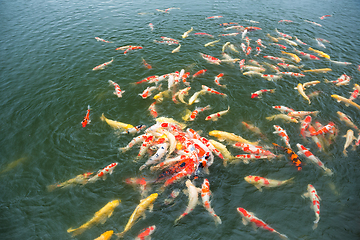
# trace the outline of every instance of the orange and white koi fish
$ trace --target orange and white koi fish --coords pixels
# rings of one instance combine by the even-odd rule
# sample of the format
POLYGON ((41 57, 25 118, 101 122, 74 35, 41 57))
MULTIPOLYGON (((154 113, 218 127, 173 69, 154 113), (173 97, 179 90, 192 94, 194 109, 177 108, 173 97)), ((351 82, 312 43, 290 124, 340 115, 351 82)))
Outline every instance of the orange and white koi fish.
POLYGON ((207 33, 199 32, 198 33, 194 33, 194 35, 207 36, 213 38, 214 38, 214 36, 207 33))
POLYGON ((225 74, 221 73, 217 75, 214 80, 217 85, 223 87, 227 88, 226 87, 226 85, 224 85, 220 84, 220 80, 224 75, 225 74))
POLYGON ((346 141, 344 145, 343 153, 346 158, 347 156, 347 150, 346 150, 354 140, 356 140, 355 136, 354 138, 354 134, 353 130, 349 129, 349 131, 348 129, 346 135, 342 136, 346 138, 346 141))
POLYGON ((338 61, 330 60, 330 62, 341 65, 350 65, 353 63, 349 62, 342 62, 338 61))
POLYGON ((353 128, 358 131, 359 131, 359 129, 351 120, 347 115, 339 111, 337 111, 337 113, 341 121, 344 121, 346 125, 353 128))
POLYGON ((205 120, 217 121, 219 117, 223 116, 223 115, 227 114, 230 108, 230 106, 228 106, 228 109, 223 111, 218 112, 210 115, 205 118, 205 120))
POLYGON ((276 134, 278 134, 282 139, 285 143, 288 148, 291 148, 290 143, 290 139, 287 133, 284 129, 277 125, 273 125, 273 126, 275 130, 273 133, 276 134))
POLYGON ((218 95, 222 95, 222 96, 226 97, 227 95, 223 93, 217 91, 204 85, 202 85, 202 90, 205 92, 214 94, 218 95))
POLYGON ((187 104, 187 102, 185 102, 183 98, 184 98, 185 95, 188 95, 188 93, 191 88, 192 87, 187 87, 185 88, 180 90, 176 93, 173 96, 173 100, 176 104, 177 102, 176 98, 177 96, 180 101, 181 102, 185 104, 187 104))
POLYGON ((107 174, 109 174, 111 175, 114 169, 118 164, 119 163, 115 162, 107 166, 101 170, 99 170, 97 174, 89 179, 88 182, 94 182, 101 178, 104 180, 107 178, 107 174))
POLYGON ((252 26, 247 26, 249 27, 244 28, 249 31, 262 30, 261 28, 252 26))
POLYGON ((262 40, 260 39, 259 38, 256 42, 258 45, 264 48, 265 48, 267 47, 262 44, 262 40))
POLYGON ((264 58, 276 61, 279 61, 284 62, 284 59, 282 58, 272 56, 266 55, 262 57, 264 57, 264 58))
POLYGON ((262 93, 267 92, 274 93, 275 91, 275 89, 263 89, 259 90, 253 93, 251 93, 251 98, 257 98, 261 97, 262 93))
POLYGON ((295 36, 296 37, 294 37, 296 42, 299 42, 297 43, 304 45, 308 45, 306 43, 302 42, 299 38, 295 36))
POLYGON ((319 197, 315 188, 310 184, 308 184, 307 188, 307 192, 303 194, 302 195, 303 198, 310 198, 311 202, 312 202, 311 207, 314 210, 316 218, 314 222, 313 229, 316 229, 320 218, 320 202, 321 198, 319 197))
POLYGON ((98 238, 94 239, 95 240, 109 240, 112 236, 114 232, 113 230, 108 230, 110 231, 107 231, 100 235, 98 238))
POLYGON ((256 217, 253 213, 249 212, 243 208, 238 207, 237 210, 241 216, 242 217, 242 221, 244 225, 251 223, 254 228, 261 228, 277 234, 281 239, 288 239, 287 235, 281 234, 267 224, 262 220, 256 217))
POLYGON ((98 70, 103 70, 105 67, 106 66, 112 63, 114 59, 112 57, 112 60, 108 62, 106 62, 102 64, 97 66, 92 69, 93 71, 98 70))
POLYGON ((142 230, 141 231, 137 236, 135 239, 136 240, 143 240, 150 239, 150 235, 156 230, 156 226, 154 225, 151 226, 146 228, 142 230))
POLYGON ((287 47, 283 45, 276 43, 271 43, 268 45, 274 45, 279 47, 285 50, 286 48, 287 50, 287 47))
POLYGON ((190 116, 189 121, 194 121, 199 112, 200 112, 211 109, 210 105, 208 105, 202 108, 197 108, 192 112, 190 116))
POLYGON ((292 39, 292 37, 290 35, 286 34, 283 33, 278 31, 276 27, 275 30, 280 36, 290 39, 292 39))
POLYGON ((281 20, 277 22, 279 23, 283 22, 287 22, 290 23, 294 21, 289 20, 281 20))
POLYGON ((86 127, 88 123, 92 122, 91 121, 89 117, 90 111, 90 105, 88 105, 87 113, 86 114, 84 118, 81 123, 82 125, 82 127, 86 127))
POLYGON ((280 75, 262 74, 261 77, 264 78, 269 81, 276 81, 282 78, 282 76, 280 75))
POLYGON ((136 84, 140 84, 146 82, 148 82, 155 79, 159 77, 160 76, 155 75, 154 76, 150 76, 146 78, 135 83, 136 84))
POLYGON ((188 179, 185 184, 186 184, 188 190, 189 198, 189 202, 187 207, 183 214, 182 214, 175 220, 174 224, 177 224, 179 220, 186 216, 187 215, 194 209, 198 202, 198 194, 201 190, 199 189, 188 179))
POLYGON ((142 62, 144 66, 148 69, 152 69, 152 66, 145 61, 146 60, 142 58, 142 62))
POLYGON ((246 164, 249 164, 249 160, 264 159, 269 159, 267 160, 271 161, 269 160, 274 157, 265 155, 247 154, 239 154, 241 155, 236 155, 234 156, 232 161, 229 163, 234 164, 235 164, 241 161, 246 164))
POLYGON ((303 67, 305 65, 297 66, 289 64, 281 63, 276 64, 284 68, 293 69, 299 69, 303 67))
POLYGON ((50 185, 47 187, 48 191, 52 191, 56 189, 57 188, 63 188, 71 186, 78 184, 83 185, 87 183, 88 179, 92 174, 91 172, 87 172, 87 173, 80 174, 73 178, 61 183, 50 185))
POLYGON ((324 166, 320 159, 319 159, 310 152, 307 148, 302 145, 298 143, 297 146, 299 150, 297 154, 299 155, 303 155, 308 159, 324 170, 327 175, 331 175, 333 174, 331 170, 324 166))
POLYGON ((189 37, 188 36, 191 31, 193 31, 193 27, 191 27, 191 29, 183 33, 185 34, 182 35, 182 39, 183 38, 189 37))
POLYGON ((283 51, 281 51, 282 54, 286 54, 290 56, 291 56, 292 59, 297 63, 299 63, 301 60, 296 54, 290 53, 283 51))
POLYGON ((149 106, 148 110, 149 110, 151 115, 152 115, 153 118, 157 118, 158 114, 158 112, 157 112, 155 107, 156 103, 156 101, 154 102, 149 106))
POLYGON ((200 70, 194 74, 193 74, 192 78, 198 77, 199 76, 205 74, 205 73, 207 70, 208 69, 203 69, 201 70, 200 70))
POLYGON ((319 58, 313 55, 300 51, 294 48, 294 50, 296 53, 309 59, 316 60, 320 60, 319 58))
POLYGON ((318 17, 322 20, 326 17, 332 17, 332 15, 324 15, 320 17, 318 17))
POLYGON ((292 111, 294 112, 289 112, 288 115, 292 117, 301 117, 301 118, 307 115, 310 115, 311 114, 315 116, 320 112, 318 111, 292 111))
POLYGON ((161 84, 158 86, 147 87, 141 94, 137 94, 139 95, 144 99, 145 99, 150 96, 151 96, 153 91, 157 89, 158 90, 160 90, 162 84, 161 84))
POLYGON ((201 192, 201 196, 203 204, 205 208, 211 215, 214 219, 215 220, 215 224, 221 224, 222 222, 220 218, 214 211, 211 207, 210 202, 210 195, 211 195, 209 182, 208 179, 204 179, 204 181, 202 185, 201 192))
POLYGON ((245 152, 253 154, 268 156, 275 157, 276 155, 269 151, 264 149, 260 146, 256 146, 251 144, 247 144, 239 142, 236 143, 231 146, 238 148, 245 152))
POLYGON ((320 151, 323 151, 323 147, 322 144, 319 139, 316 135, 311 136, 312 133, 316 133, 316 131, 314 127, 310 124, 308 128, 308 130, 310 133, 310 135, 312 139, 315 143, 320 151))
POLYGON ((107 43, 112 43, 114 42, 107 41, 101 38, 97 37, 94 38, 98 41, 101 41, 107 43))
POLYGON ((205 18, 207 19, 213 19, 222 18, 224 16, 211 16, 209 17, 205 18))
POLYGON ((150 28, 152 32, 154 29, 154 27, 152 23, 149 23, 148 25, 150 28))
POLYGON ((282 112, 287 113, 295 111, 294 109, 289 108, 285 106, 272 106, 272 108, 276 109, 282 112))
POLYGON ((200 54, 202 57, 204 59, 210 63, 213 64, 220 65, 221 61, 220 59, 213 57, 212 56, 201 53, 200 54))
POLYGON ((250 55, 250 54, 252 50, 252 49, 249 45, 246 50, 246 54, 247 56, 250 55))
POLYGON ((300 73, 290 72, 279 72, 279 74, 286 75, 286 76, 299 77, 305 77, 305 75, 300 73))
POLYGON ((332 122, 330 122, 330 123, 324 126, 317 131, 313 133, 310 133, 311 136, 323 135, 324 134, 330 132, 328 133, 332 133, 333 131, 334 126, 335 128, 335 124, 332 122))
POLYGON ((110 202, 109 202, 102 208, 94 214, 93 218, 84 224, 77 228, 76 229, 70 228, 66 231, 69 233, 72 233, 72 236, 74 236, 78 235, 82 233, 87 229, 99 223, 105 223, 107 219, 107 218, 111 217, 115 208, 120 204, 121 200, 114 200, 110 202))
POLYGON ((249 175, 244 178, 247 182, 254 185, 260 192, 262 191, 262 187, 277 187, 288 183, 292 183, 294 178, 295 177, 285 180, 281 181, 277 180, 264 178, 265 177, 255 176, 249 175))
POLYGON ((343 103, 351 105, 359 109, 360 109, 360 106, 354 102, 349 99, 346 98, 335 94, 330 96, 335 99, 339 102, 343 102, 343 103))
POLYGON ((270 121, 280 119, 282 119, 288 122, 291 122, 298 123, 298 119, 297 121, 296 119, 285 114, 277 114, 275 115, 270 116, 265 118, 270 121))
POLYGON ((351 77, 347 75, 345 73, 341 75, 338 79, 333 81, 329 81, 329 80, 325 79, 323 80, 327 83, 332 83, 336 84, 336 86, 344 85, 348 85, 350 83, 351 77))
POLYGON ((304 20, 304 21, 315 25, 318 26, 322 27, 322 25, 318 23, 312 21, 304 20))
POLYGON ((305 94, 303 85, 300 83, 299 83, 295 89, 297 89, 301 96, 309 102, 310 105, 311 103, 311 102, 308 96, 305 94))
POLYGON ((168 198, 165 199, 164 202, 165 205, 168 205, 174 202, 174 199, 180 194, 180 190, 178 189, 174 189, 168 197, 168 198))
POLYGON ((134 211, 130 217, 128 223, 127 223, 123 232, 115 234, 120 238, 122 238, 126 232, 130 230, 135 223, 136 223, 139 218, 145 215, 145 211, 148 207, 150 210, 150 212, 153 208, 153 205, 158 196, 158 193, 153 193, 145 199, 141 200, 139 204, 134 211))
POLYGON ((144 48, 140 46, 133 46, 124 51, 125 56, 129 51, 135 50, 139 50, 144 48))
POLYGON ((126 50, 131 47, 134 47, 131 45, 127 45, 125 46, 119 47, 114 50, 126 50))
POLYGON ((119 85, 111 80, 108 81, 108 82, 113 85, 114 85, 115 89, 115 90, 114 94, 118 96, 119 98, 122 97, 122 93, 126 92, 121 90, 119 85))

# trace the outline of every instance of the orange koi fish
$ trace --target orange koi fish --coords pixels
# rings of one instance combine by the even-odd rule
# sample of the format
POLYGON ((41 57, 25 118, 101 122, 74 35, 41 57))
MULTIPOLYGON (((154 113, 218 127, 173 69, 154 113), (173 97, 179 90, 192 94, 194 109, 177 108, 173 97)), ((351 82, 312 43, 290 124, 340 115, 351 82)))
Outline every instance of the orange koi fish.
POLYGON ((152 69, 152 66, 149 64, 143 59, 142 58, 142 62, 144 66, 148 69, 152 69))
POLYGON ((289 157, 292 162, 297 168, 298 171, 301 171, 302 169, 302 164, 298 156, 292 149, 287 147, 283 147, 275 143, 272 144, 277 148, 281 149, 282 150, 286 153, 287 153, 289 157))
POLYGON ((88 123, 92 122, 91 121, 89 117, 90 111, 90 105, 88 105, 88 107, 86 115, 82 121, 82 123, 81 121, 82 127, 86 127, 88 123))
POLYGON ((124 91, 126 90, 121 90, 119 85, 111 80, 107 81, 110 82, 108 83, 114 85, 115 89, 115 90, 114 94, 118 96, 119 98, 122 97, 122 93, 126 92, 124 91))

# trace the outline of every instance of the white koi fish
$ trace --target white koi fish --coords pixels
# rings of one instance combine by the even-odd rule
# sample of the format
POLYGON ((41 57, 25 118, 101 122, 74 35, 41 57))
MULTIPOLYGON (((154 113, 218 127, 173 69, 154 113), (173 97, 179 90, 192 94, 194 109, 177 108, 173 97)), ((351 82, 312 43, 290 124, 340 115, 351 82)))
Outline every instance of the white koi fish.
POLYGON ((112 60, 108 62, 106 62, 102 64, 97 66, 92 69, 93 71, 98 70, 103 70, 105 67, 106 66, 112 63, 114 59, 112 57, 112 60))
POLYGON ((342 136, 346 138, 346 143, 345 141, 343 153, 345 157, 346 156, 347 158, 347 152, 346 150, 350 145, 353 141, 354 140, 356 140, 355 136, 354 138, 354 134, 353 130, 349 129, 346 134, 347 135, 342 136))
POLYGON ((184 213, 183 213, 175 220, 174 224, 177 224, 179 220, 186 216, 187 215, 194 209, 198 202, 198 194, 201 190, 197 188, 196 187, 191 181, 191 180, 188 179, 185 184, 186 184, 188 190, 189 198, 189 202, 187 207, 184 213))
POLYGON ((139 169, 141 171, 146 167, 153 164, 157 163, 167 152, 167 147, 168 149, 169 144, 165 142, 166 143, 159 144, 158 147, 159 147, 156 153, 147 160, 139 169))
POLYGON ((216 40, 205 44, 204 47, 213 46, 214 46, 216 42, 217 44, 220 40, 221 39, 217 40, 216 40))
POLYGON ((303 198, 310 198, 310 199, 312 203, 310 207, 311 208, 314 210, 316 218, 314 222, 313 229, 316 229, 320 218, 320 202, 321 198, 317 195, 317 190, 312 186, 314 185, 308 184, 307 188, 307 192, 302 195, 303 198))
POLYGON ((97 37, 94 38, 98 41, 101 41, 107 43, 112 43, 114 42, 107 41, 101 38, 97 37))
POLYGON ((327 175, 331 175, 333 174, 331 170, 324 166, 320 159, 319 159, 310 152, 307 148, 302 145, 298 143, 297 146, 299 150, 297 153, 299 155, 303 155, 308 159, 317 165, 324 170, 327 175))
POLYGON ((180 43, 179 46, 173 50, 172 49, 172 53, 175 53, 180 51, 181 45, 180 43))

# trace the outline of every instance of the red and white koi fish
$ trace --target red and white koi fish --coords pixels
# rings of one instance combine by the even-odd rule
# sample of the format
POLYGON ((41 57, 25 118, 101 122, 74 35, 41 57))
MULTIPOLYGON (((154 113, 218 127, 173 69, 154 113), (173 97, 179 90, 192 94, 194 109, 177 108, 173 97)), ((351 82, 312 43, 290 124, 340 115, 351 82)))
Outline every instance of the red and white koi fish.
POLYGON ((269 151, 264 149, 260 146, 238 142, 237 142, 231 146, 238 148, 245 152, 253 154, 268 156, 270 156, 275 157, 276 155, 269 151))
POLYGON ((231 26, 224 29, 224 30, 237 29, 239 31, 243 31, 246 29, 244 27, 240 25, 235 25, 237 26, 231 26))
POLYGON ((239 34, 240 33, 230 33, 226 34, 221 34, 218 36, 235 36, 239 34))
POLYGON ((303 42, 296 36, 294 36, 296 42, 298 42, 298 43, 303 45, 307 45, 307 44, 303 42))
POLYGON ((344 85, 348 85, 351 79, 351 77, 345 74, 342 74, 338 79, 333 81, 328 81, 326 78, 325 81, 327 83, 333 83, 337 85, 337 86, 344 85))
POLYGON ((326 47, 321 41, 320 42, 318 38, 315 39, 319 47, 326 48, 326 47))
POLYGON ((322 42, 329 43, 330 43, 330 41, 325 39, 319 38, 315 38, 318 40, 322 42))
MULTIPOLYGON (((312 140, 314 141, 320 151, 323 151, 323 147, 322 144, 319 139, 316 135, 312 135, 314 136, 311 136, 312 140)), ((316 132, 315 128, 310 124, 308 128, 308 130, 310 134, 311 135, 311 134, 316 132)))
POLYGON ((187 87, 185 88, 180 90, 176 93, 174 94, 175 100, 174 102, 177 103, 176 98, 177 96, 180 101, 181 102, 185 104, 186 104, 188 103, 184 101, 184 96, 187 95, 188 95, 188 93, 191 88, 192 87, 187 87))
POLYGON ((345 62, 335 61, 330 59, 330 62, 341 65, 350 65, 353 63, 349 62, 345 62))
POLYGON ((202 57, 204 59, 210 63, 218 65, 220 65, 221 61, 220 59, 213 57, 212 56, 201 53, 200 54, 202 57))
POLYGON ((337 111, 337 113, 341 121, 344 121, 346 125, 353 128, 358 131, 359 131, 359 129, 350 119, 347 115, 339 111, 337 111))
POLYGON ((210 115, 205 118, 205 120, 208 120, 217 121, 219 117, 223 116, 223 115, 227 114, 230 108, 228 105, 228 109, 223 111, 218 112, 210 115))
POLYGON ((144 229, 139 233, 135 239, 136 240, 144 240, 149 239, 151 234, 156 230, 156 226, 154 225, 149 227, 148 227, 144 229))
POLYGON ((226 94, 219 92, 215 90, 204 85, 202 85, 202 90, 205 92, 214 94, 221 95, 225 97, 227 96, 226 94))
POLYGON ((160 90, 162 84, 161 84, 158 86, 147 87, 141 94, 137 94, 139 95, 144 99, 145 99, 150 96, 152 95, 152 91, 157 90, 155 89, 160 90))
POLYGON ((322 163, 320 159, 319 159, 310 152, 307 148, 302 145, 298 143, 297 146, 299 150, 297 153, 299 155, 303 155, 308 159, 323 169, 327 175, 331 175, 333 174, 331 170, 325 167, 323 163, 322 163))
POLYGON ((283 22, 287 22, 290 23, 294 21, 289 20, 281 20, 277 22, 279 23, 283 22))
POLYGON ((214 219, 215 220, 215 224, 221 224, 222 222, 219 216, 218 217, 212 208, 211 209, 210 200, 210 195, 211 195, 210 191, 210 187, 208 179, 204 179, 204 181, 202 185, 201 194, 202 201, 205 208, 211 215, 214 219))
POLYGON ((99 170, 97 174, 89 179, 88 182, 94 182, 101 178, 104 180, 105 180, 107 176, 105 175, 109 174, 111 175, 114 169, 118 164, 119 163, 115 162, 107 166, 101 170, 99 170))
POLYGON ((197 108, 192 112, 190 116, 189 121, 194 121, 199 112, 200 112, 211 109, 210 105, 208 105, 202 108, 197 108))
POLYGON ((207 19, 213 19, 222 18, 224 16, 212 16, 210 17, 205 18, 207 19))
POLYGON ((200 70, 194 74, 193 74, 192 78, 198 77, 199 76, 205 74, 205 73, 207 70, 208 69, 203 69, 201 70, 200 70))
POLYGON ((154 29, 154 27, 152 23, 149 23, 148 25, 150 28, 152 32, 154 29))
POLYGON ((196 187, 189 179, 186 181, 186 185, 188 190, 189 198, 189 202, 187 207, 184 213, 179 216, 175 221, 174 223, 177 224, 179 220, 190 213, 194 209, 198 202, 198 192, 201 190, 197 188, 196 187))
POLYGON ((235 24, 239 24, 238 23, 232 22, 228 23, 223 23, 219 25, 222 26, 226 26, 235 24))
POLYGON ((88 105, 87 113, 86 114, 84 118, 81 123, 82 125, 82 127, 86 127, 88 123, 92 122, 91 121, 89 117, 90 111, 90 105, 88 105))
POLYGON ((149 110, 151 115, 152 115, 153 118, 157 118, 158 114, 155 107, 156 101, 154 102, 149 106, 148 110, 149 110))
POLYGON ((148 82, 156 78, 158 78, 158 76, 156 75, 152 76, 150 76, 146 78, 135 83, 136 84, 140 84, 146 82, 148 82))
POLYGON ((286 48, 287 50, 287 47, 283 45, 276 43, 270 43, 270 45, 274 45, 279 47, 285 50, 286 48))
POLYGON ((252 49, 249 45, 246 50, 246 54, 247 56, 250 55, 250 54, 252 50, 252 49))
POLYGON ((289 39, 293 39, 292 38, 290 35, 282 33, 283 32, 279 32, 275 27, 275 31, 281 36, 289 39))
POLYGON ((313 229, 316 229, 320 218, 320 202, 321 198, 319 197, 315 188, 310 184, 308 184, 307 188, 307 192, 303 194, 302 195, 303 198, 310 198, 311 202, 312 202, 311 207, 314 210, 316 218, 314 222, 313 229))
POLYGON ((241 71, 245 66, 244 63, 245 65, 245 59, 243 59, 239 61, 239 66, 241 71))
POLYGON ((135 50, 139 50, 144 48, 140 46, 133 46, 124 51, 125 56, 129 51, 135 50))
POLYGON ((112 60, 108 62, 106 62, 102 64, 97 66, 92 69, 93 71, 98 70, 103 70, 105 67, 106 66, 112 63, 113 61, 113 57, 112 60))
POLYGON ((326 17, 332 17, 332 15, 324 15, 320 17, 318 17, 322 20, 326 17))
POLYGON ((174 202, 174 199, 180 194, 180 190, 178 189, 174 189, 168 197, 168 198, 165 199, 164 202, 165 205, 168 205, 174 202))
POLYGON ((243 51, 246 55, 246 45, 243 43, 241 43, 242 52, 243 51))
POLYGON ((243 163, 248 164, 249 162, 249 160, 264 159, 269 159, 273 157, 271 156, 262 155, 250 154, 238 154, 240 155, 236 155, 232 158, 239 159, 237 160, 232 160, 231 163, 234 164, 239 162, 239 160, 242 160, 243 163))
POLYGON ((273 125, 273 126, 275 130, 273 133, 276 134, 278 134, 283 140, 288 148, 291 148, 290 143, 290 139, 287 133, 284 129, 277 125, 273 125))
POLYGON ((322 25, 318 23, 312 21, 304 20, 306 22, 313 24, 317 26, 322 27, 322 25))
POLYGON ((161 36, 161 38, 165 41, 169 41, 178 42, 180 41, 172 38, 161 36))
POLYGON ((295 177, 285 180, 281 181, 277 180, 264 178, 265 177, 255 176, 249 175, 244 178, 247 182, 254 185, 260 192, 262 191, 262 187, 277 187, 288 183, 292 183, 294 178, 295 177))
POLYGON ((297 66, 289 64, 282 63, 278 63, 276 64, 284 68, 293 69, 299 69, 303 67, 303 65, 301 66, 297 66))
POLYGON ((282 58, 271 56, 267 55, 262 57, 264 57, 264 58, 276 61, 279 61, 284 62, 284 59, 282 58))
POLYGON ((296 53, 309 59, 316 60, 320 60, 318 57, 311 54, 306 53, 298 50, 294 48, 294 50, 296 53))
POLYGON ((107 43, 112 43, 114 42, 107 41, 101 38, 97 37, 94 38, 98 41, 101 41, 107 43))
POLYGON ((125 178, 125 183, 133 186, 137 188, 138 187, 139 187, 141 195, 144 198, 146 198, 149 189, 148 188, 148 184, 145 178, 127 178, 126 180, 125 178))
POLYGON ((225 74, 222 73, 218 74, 215 78, 215 80, 214 80, 217 85, 223 87, 227 88, 226 87, 226 85, 224 85, 220 84, 220 80, 224 75, 225 74))
POLYGON ((115 90, 114 94, 118 96, 119 98, 122 97, 122 93, 126 92, 124 91, 126 90, 122 91, 119 86, 119 85, 111 80, 108 81, 108 82, 113 85, 114 85, 115 89, 115 90))
POLYGON ((271 107, 285 113, 289 113, 295 111, 294 109, 289 108, 285 106, 273 106, 271 107))
POLYGON ((312 136, 322 135, 329 132, 330 133, 334 132, 333 131, 334 126, 335 128, 335 124, 332 122, 330 122, 330 123, 324 126, 314 133, 309 134, 312 136))
POLYGON ((134 46, 130 45, 126 45, 128 46, 124 46, 116 48, 115 50, 126 50, 134 46))
POLYGON ((301 120, 300 134, 304 139, 306 138, 305 133, 306 129, 309 127, 309 123, 310 124, 312 119, 310 115, 308 115, 302 122, 301 120))
POLYGON ((301 73, 289 72, 279 72, 279 74, 282 74, 287 76, 298 77, 305 77, 305 75, 301 73))
POLYGON ((164 44, 168 45, 172 45, 176 44, 176 45, 180 43, 176 41, 162 41, 154 40, 155 43, 164 44))
POLYGON ((199 32, 198 33, 194 33, 194 35, 207 36, 213 38, 214 38, 214 36, 207 33, 199 32))
POLYGON ((248 48, 250 45, 250 40, 252 40, 248 38, 250 37, 246 37, 245 40, 247 44, 248 48))
POLYGON ((260 90, 259 90, 251 94, 251 98, 258 98, 263 94, 261 93, 267 92, 274 93, 275 91, 275 89, 262 89, 260 90))
POLYGON ((243 224, 246 225, 249 223, 251 223, 254 228, 261 228, 277 234, 278 234, 281 239, 288 239, 287 235, 281 234, 274 229, 272 228, 262 220, 256 217, 253 213, 249 212, 243 208, 238 207, 237 210, 240 214, 241 215, 243 224))

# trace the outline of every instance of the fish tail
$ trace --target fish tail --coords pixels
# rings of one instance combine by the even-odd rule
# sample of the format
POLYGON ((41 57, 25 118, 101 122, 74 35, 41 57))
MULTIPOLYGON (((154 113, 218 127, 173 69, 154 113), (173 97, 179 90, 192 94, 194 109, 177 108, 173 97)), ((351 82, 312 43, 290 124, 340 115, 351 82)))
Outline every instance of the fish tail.
POLYGON ((55 190, 56 189, 58 185, 56 184, 51 185, 47 186, 47 190, 50 192, 55 190))
POLYGON ((292 183, 294 182, 294 178, 296 177, 293 177, 289 179, 284 181, 284 183, 289 183, 287 184, 292 183))
POLYGON ((324 79, 325 84, 326 83, 330 83, 332 81, 327 80, 329 79, 324 79))
POLYGON ((75 236, 80 234, 84 232, 86 229, 85 227, 78 227, 80 228, 72 229, 74 228, 70 228, 66 231, 69 233, 72 233, 72 236, 75 236))
POLYGON ((326 174, 330 176, 333 175, 333 172, 331 171, 332 170, 327 168, 325 171, 326 174))
POLYGON ((215 214, 212 214, 215 221, 215 225, 223 224, 222 223, 222 222, 220 218, 220 217, 215 214))
POLYGON ((270 89, 270 93, 274 93, 276 89, 270 89))
POLYGON ((120 232, 122 233, 118 233, 114 234, 117 236, 117 239, 123 238, 123 237, 125 233, 126 232, 120 232))
POLYGON ((345 157, 349 156, 347 154, 347 150, 345 149, 344 148, 343 153, 345 157))
POLYGON ((104 120, 106 119, 103 112, 100 118, 102 121, 106 121, 104 120))
POLYGON ((283 239, 288 239, 288 237, 284 234, 282 234, 278 233, 280 238, 283 239))
POLYGON ((180 215, 174 222, 174 225, 177 225, 179 221, 183 216, 184 215, 180 215))

